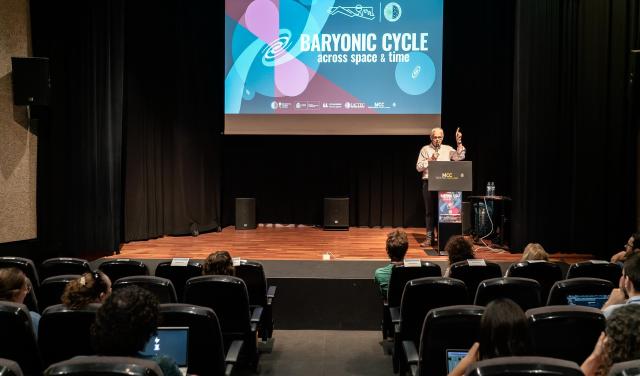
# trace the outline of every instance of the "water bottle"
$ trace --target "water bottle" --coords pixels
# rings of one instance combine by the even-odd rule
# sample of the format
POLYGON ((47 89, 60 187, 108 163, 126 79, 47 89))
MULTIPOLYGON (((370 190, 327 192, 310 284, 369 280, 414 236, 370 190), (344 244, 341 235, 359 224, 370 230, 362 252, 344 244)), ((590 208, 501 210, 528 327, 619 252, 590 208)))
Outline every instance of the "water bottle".
POLYGON ((495 182, 492 182, 491 189, 491 196, 495 196, 496 194, 495 186, 495 182))
POLYGON ((486 191, 486 196, 491 196, 491 182, 489 181, 487 182, 486 191))

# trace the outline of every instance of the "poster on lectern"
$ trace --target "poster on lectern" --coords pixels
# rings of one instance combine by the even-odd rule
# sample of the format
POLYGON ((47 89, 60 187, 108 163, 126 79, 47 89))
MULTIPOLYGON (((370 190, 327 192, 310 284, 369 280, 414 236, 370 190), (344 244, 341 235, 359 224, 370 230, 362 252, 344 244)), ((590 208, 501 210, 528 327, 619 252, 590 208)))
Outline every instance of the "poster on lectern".
POLYGON ((439 223, 462 223, 461 213, 462 211, 462 192, 438 192, 438 204, 439 223))

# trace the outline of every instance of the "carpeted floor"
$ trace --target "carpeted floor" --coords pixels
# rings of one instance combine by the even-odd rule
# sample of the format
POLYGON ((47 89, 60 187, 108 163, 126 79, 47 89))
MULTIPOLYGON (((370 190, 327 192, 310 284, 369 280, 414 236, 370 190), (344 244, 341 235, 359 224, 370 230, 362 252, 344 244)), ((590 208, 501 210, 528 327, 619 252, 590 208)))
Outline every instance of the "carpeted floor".
MULTIPOLYGON (((377 331, 327 331, 305 330, 280 330, 274 332, 275 342, 271 353, 263 354, 260 361, 260 375, 293 376, 297 375, 314 376, 348 376, 353 375, 382 376, 391 376, 393 373, 390 355, 386 355, 381 344, 381 333, 377 331)), ((252 375, 246 370, 241 370, 233 375, 252 375)))

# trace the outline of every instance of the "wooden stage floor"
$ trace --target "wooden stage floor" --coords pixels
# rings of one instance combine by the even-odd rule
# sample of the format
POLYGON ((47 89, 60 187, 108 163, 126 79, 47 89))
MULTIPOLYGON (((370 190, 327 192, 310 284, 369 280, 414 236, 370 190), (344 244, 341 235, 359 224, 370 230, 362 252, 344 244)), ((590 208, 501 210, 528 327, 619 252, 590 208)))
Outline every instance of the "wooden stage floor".
MULTIPOLYGON (((318 227, 300 226, 291 227, 270 225, 266 226, 262 225, 255 230, 237 230, 232 226, 226 227, 220 232, 207 233, 196 236, 182 236, 178 237, 168 236, 151 240, 126 243, 121 248, 120 253, 109 258, 168 259, 176 257, 185 257, 204 260, 208 254, 217 250, 227 250, 235 257, 256 260, 321 260, 324 253, 330 252, 332 260, 342 261, 359 260, 375 261, 388 259, 385 250, 385 238, 392 228, 363 228, 353 227, 346 231, 325 231, 318 227)), ((429 256, 419 247, 419 243, 424 240, 424 228, 405 228, 409 238, 409 249, 406 257, 432 261, 446 261, 446 256, 429 256)), ((521 254, 513 254, 500 250, 491 251, 482 246, 476 246, 476 257, 498 262, 514 262, 520 260, 521 254)), ((571 263, 590 259, 592 255, 572 253, 552 253, 551 257, 553 261, 571 263)))

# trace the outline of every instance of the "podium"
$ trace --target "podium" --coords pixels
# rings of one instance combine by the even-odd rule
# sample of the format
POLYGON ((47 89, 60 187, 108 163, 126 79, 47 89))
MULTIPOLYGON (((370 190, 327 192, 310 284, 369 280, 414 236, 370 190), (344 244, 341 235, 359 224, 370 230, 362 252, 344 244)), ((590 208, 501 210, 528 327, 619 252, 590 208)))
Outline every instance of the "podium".
POLYGON ((472 161, 429 161, 429 167, 428 191, 438 191, 438 253, 445 256, 444 247, 450 237, 456 235, 462 235, 462 191, 472 191, 472 161))

